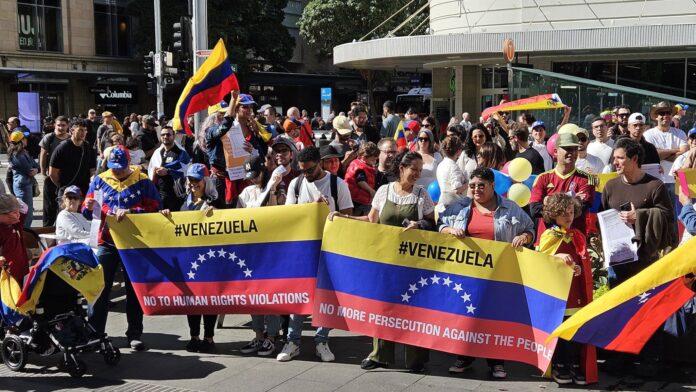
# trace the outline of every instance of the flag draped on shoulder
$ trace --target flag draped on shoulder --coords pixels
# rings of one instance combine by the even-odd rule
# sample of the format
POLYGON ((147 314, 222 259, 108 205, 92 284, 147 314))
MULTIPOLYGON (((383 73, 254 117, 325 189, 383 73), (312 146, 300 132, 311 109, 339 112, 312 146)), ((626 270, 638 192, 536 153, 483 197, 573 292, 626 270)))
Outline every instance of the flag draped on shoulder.
POLYGON ((189 114, 197 112, 218 103, 232 90, 239 89, 238 82, 231 66, 223 40, 220 39, 207 59, 188 81, 181 94, 176 106, 173 126, 174 130, 184 129, 189 136, 192 132, 188 124, 187 118, 189 114))
POLYGON ((696 242, 692 239, 631 278, 580 310, 554 330, 549 339, 556 337, 572 341, 591 344, 609 350, 633 353, 639 353, 645 344, 655 332, 669 317, 694 296, 694 292, 687 288, 682 277, 696 270, 696 260, 692 256, 696 250, 696 242))

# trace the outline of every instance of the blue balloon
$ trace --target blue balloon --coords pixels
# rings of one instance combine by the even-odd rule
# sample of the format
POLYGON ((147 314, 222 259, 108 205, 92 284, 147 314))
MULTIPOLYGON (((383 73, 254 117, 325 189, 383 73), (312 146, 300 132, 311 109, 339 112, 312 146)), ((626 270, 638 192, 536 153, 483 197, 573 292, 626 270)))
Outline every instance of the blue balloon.
POLYGON ((536 175, 531 175, 528 179, 523 182, 524 186, 525 185, 531 190, 535 181, 538 176, 536 175))
POLYGON ((513 183, 512 179, 507 175, 501 172, 494 169, 490 169, 493 171, 495 178, 495 192, 500 195, 506 194, 513 183))
POLYGON ((428 192, 430 195, 433 202, 437 203, 439 199, 441 192, 437 179, 429 184, 427 188, 428 192))

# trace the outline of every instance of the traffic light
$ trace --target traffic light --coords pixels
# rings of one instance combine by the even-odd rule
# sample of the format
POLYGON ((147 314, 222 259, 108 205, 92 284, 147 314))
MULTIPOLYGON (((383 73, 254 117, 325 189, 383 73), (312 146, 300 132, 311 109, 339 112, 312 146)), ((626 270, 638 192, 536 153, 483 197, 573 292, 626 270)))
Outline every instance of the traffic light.
POLYGON ((182 60, 188 60, 192 58, 192 43, 191 22, 190 18, 184 16, 181 17, 179 22, 173 24, 173 45, 174 51, 179 53, 179 58, 182 60))
POLYGON ((155 56, 153 52, 150 52, 144 56, 143 63, 143 71, 145 75, 149 78, 154 78, 154 56, 155 56))
POLYGON ((146 85, 148 94, 153 95, 157 95, 157 81, 154 79, 146 81, 146 85))

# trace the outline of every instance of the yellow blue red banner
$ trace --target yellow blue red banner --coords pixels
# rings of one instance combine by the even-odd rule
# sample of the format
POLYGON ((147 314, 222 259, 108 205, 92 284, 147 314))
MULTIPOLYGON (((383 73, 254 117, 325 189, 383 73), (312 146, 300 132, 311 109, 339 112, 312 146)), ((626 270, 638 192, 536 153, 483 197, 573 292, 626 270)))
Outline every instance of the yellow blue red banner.
POLYGON ((174 212, 169 219, 161 214, 131 214, 118 224, 112 216, 107 219, 114 241, 145 314, 311 314, 323 226, 329 209, 321 202, 301 205, 269 207, 250 209, 214 210, 207 215, 202 211, 174 212))
POLYGON ((464 355, 522 361, 546 371, 552 357, 556 341, 545 342, 550 333, 562 322, 573 271, 555 257, 525 249, 517 251, 505 243, 468 238, 461 240, 448 235, 417 230, 402 232, 401 228, 337 218, 325 225, 314 301, 313 324, 346 330, 383 339, 464 355))

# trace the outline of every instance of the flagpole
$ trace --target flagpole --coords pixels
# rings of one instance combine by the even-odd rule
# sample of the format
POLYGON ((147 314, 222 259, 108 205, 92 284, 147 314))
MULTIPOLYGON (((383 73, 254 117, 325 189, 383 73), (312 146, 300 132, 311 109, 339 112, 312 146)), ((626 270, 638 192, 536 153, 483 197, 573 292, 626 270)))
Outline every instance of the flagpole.
MULTIPOLYGON (((195 74, 196 70, 198 70, 206 58, 197 56, 197 50, 207 50, 208 48, 207 10, 207 0, 199 0, 197 1, 193 1, 192 30, 193 52, 193 73, 195 74)), ((204 120, 199 111, 194 114, 194 129, 197 131, 204 120)))
MULTIPOLYGON (((161 23, 160 4, 160 0, 154 0, 155 38, 155 57, 153 61, 159 61, 159 68, 162 69, 161 46, 161 23)), ((158 118, 164 113, 163 90, 161 71, 156 77, 157 114, 158 118)), ((158 65, 153 65, 156 70, 158 65)))

